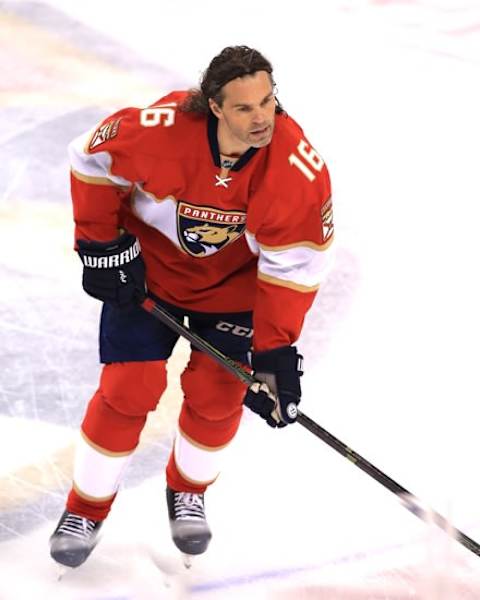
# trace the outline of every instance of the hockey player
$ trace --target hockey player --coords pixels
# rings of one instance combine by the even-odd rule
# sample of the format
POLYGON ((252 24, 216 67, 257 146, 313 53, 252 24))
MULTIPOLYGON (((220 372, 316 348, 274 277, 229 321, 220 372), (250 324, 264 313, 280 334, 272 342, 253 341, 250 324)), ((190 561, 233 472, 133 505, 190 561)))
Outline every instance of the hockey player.
POLYGON ((238 362, 247 365, 247 354, 251 349, 251 367, 260 382, 248 388, 201 351, 193 350, 181 380, 184 395, 176 438, 166 470, 166 496, 173 541, 182 552, 195 555, 205 551, 212 535, 205 518, 204 491, 217 479, 224 450, 236 434, 244 404, 276 428, 294 422, 300 397, 301 358, 294 345, 327 268, 333 234, 329 176, 326 166, 299 126, 283 109, 275 97, 271 63, 254 48, 229 46, 211 61, 197 90, 170 93, 147 108, 124 108, 92 130, 73 141, 69 147, 76 247, 83 264, 83 289, 103 303, 100 327, 100 357, 103 367, 98 388, 89 403, 81 427, 81 439, 76 452, 73 480, 65 510, 51 538, 51 556, 58 562, 75 568, 84 562, 94 547, 97 534, 112 505, 123 473, 138 443, 148 412, 154 410, 167 385, 166 366, 178 336, 138 306, 148 294, 180 319, 188 315, 191 329, 238 362))

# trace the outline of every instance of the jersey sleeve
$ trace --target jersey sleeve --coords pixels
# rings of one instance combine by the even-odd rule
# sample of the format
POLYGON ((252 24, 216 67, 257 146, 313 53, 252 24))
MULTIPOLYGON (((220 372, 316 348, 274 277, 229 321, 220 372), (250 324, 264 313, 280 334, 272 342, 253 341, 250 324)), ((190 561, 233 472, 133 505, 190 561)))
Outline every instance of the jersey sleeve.
POLYGON ((258 257, 257 284, 254 314, 254 332, 253 345, 256 352, 293 344, 300 335, 305 316, 329 270, 332 257, 333 226, 330 179, 327 167, 316 154, 315 172, 309 169, 308 177, 298 169, 293 172, 287 169, 296 169, 295 165, 285 164, 283 182, 279 173, 277 191, 269 191, 270 199, 267 210, 251 232, 249 227, 246 236, 250 248, 258 257))
POLYGON ((119 236, 119 213, 122 199, 129 195, 133 183, 141 178, 134 160, 135 155, 133 148, 139 135, 139 109, 128 108, 120 111, 107 118, 94 129, 78 137, 71 142, 68 148, 71 170, 71 189, 75 226, 75 240, 80 239, 107 241, 119 236))

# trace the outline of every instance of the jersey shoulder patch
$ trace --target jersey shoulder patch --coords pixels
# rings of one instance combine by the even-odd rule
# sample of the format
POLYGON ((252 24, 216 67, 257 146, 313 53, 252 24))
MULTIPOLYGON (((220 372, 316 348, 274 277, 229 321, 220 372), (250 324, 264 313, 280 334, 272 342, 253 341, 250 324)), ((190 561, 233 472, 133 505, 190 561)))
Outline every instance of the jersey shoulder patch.
POLYGON ((102 144, 114 138, 118 135, 120 126, 121 118, 115 118, 103 123, 98 127, 94 133, 91 138, 88 146, 88 150, 90 151, 102 144))

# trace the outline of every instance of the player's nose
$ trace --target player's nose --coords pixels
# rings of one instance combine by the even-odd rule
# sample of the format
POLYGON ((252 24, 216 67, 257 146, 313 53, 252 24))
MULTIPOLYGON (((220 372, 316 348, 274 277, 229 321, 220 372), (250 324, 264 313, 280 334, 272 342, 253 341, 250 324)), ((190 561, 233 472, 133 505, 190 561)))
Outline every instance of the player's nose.
POLYGON ((252 121, 252 129, 254 129, 257 127, 264 127, 265 125, 265 115, 261 114, 255 115, 252 121))
POLYGON ((265 124, 266 120, 266 112, 263 108, 260 108, 256 109, 252 116, 252 124, 255 125, 260 125, 265 124))

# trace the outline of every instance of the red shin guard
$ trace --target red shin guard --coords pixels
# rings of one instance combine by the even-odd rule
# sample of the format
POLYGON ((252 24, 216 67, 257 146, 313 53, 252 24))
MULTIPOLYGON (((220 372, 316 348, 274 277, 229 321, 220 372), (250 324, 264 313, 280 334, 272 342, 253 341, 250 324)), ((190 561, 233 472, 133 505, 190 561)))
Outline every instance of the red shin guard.
MULTIPOLYGON (((181 382, 185 397, 179 419, 180 430, 193 441, 208 448, 217 448, 226 445, 232 440, 238 429, 242 413, 242 407, 246 386, 207 355, 193 350, 189 364, 182 375, 181 382)), ((167 483, 173 490, 200 493, 204 492, 210 482, 193 482, 186 479, 188 472, 183 477, 175 462, 174 454, 172 451, 167 468, 167 483)))
MULTIPOLYGON (((155 408, 166 386, 166 361, 155 361, 107 364, 103 369, 99 387, 89 404, 82 425, 82 430, 88 439, 94 446, 98 446, 100 452, 104 450, 116 453, 132 452, 138 444, 140 434, 144 426, 147 413, 155 408)), ((108 499, 103 498, 98 500, 94 498, 81 496, 76 490, 72 488, 67 501, 67 510, 94 520, 102 520, 106 517, 115 498, 115 493, 108 499)), ((88 472, 90 465, 83 465, 88 472)))
POLYGON ((207 355, 197 351, 193 351, 189 362, 181 378, 181 382, 185 397, 179 420, 180 429, 190 438, 207 447, 218 447, 227 444, 234 436, 239 426, 242 413, 243 398, 246 390, 246 386, 207 355))
POLYGON ((103 449, 113 452, 125 452, 131 451, 137 446, 140 434, 145 424, 147 412, 155 409, 162 394, 166 387, 166 361, 145 361, 147 362, 115 363, 105 365, 102 372, 99 388, 91 400, 82 424, 82 429, 89 440, 103 449))

